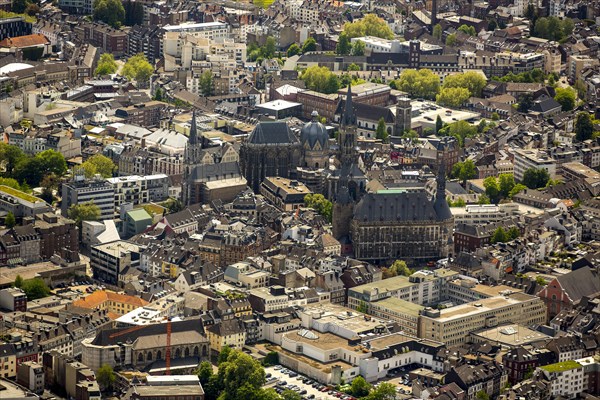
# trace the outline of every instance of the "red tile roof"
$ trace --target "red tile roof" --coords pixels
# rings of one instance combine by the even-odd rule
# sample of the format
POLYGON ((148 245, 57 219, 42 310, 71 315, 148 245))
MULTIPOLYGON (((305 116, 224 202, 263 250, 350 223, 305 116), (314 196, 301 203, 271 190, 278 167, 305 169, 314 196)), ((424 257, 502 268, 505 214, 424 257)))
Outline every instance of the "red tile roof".
POLYGON ((32 34, 30 35, 20 36, 12 38, 6 38, 0 42, 0 47, 10 48, 12 47, 23 48, 36 46, 50 44, 49 40, 42 34, 32 34))

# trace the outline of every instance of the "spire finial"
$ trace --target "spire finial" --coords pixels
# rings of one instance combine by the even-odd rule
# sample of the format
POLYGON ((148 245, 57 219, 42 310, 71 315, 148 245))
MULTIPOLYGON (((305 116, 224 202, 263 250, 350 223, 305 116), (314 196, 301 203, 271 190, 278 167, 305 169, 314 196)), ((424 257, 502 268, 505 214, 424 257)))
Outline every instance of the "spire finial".
POLYGON ((344 126, 353 125, 354 123, 354 118, 353 109, 352 98, 351 83, 348 84, 348 89, 346 99, 344 112, 343 121, 342 121, 344 126))

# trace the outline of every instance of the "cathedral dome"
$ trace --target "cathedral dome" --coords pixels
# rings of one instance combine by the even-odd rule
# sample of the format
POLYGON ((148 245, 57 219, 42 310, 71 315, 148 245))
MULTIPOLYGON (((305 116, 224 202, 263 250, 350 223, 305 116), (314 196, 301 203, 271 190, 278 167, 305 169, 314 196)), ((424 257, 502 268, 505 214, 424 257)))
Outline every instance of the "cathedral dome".
POLYGON ((306 148, 306 144, 308 144, 308 148, 312 150, 315 149, 316 144, 319 143, 319 149, 324 149, 327 147, 329 136, 324 125, 318 121, 318 113, 315 111, 313 111, 312 116, 312 121, 305 124, 301 131, 300 139, 301 139, 302 146, 306 148))

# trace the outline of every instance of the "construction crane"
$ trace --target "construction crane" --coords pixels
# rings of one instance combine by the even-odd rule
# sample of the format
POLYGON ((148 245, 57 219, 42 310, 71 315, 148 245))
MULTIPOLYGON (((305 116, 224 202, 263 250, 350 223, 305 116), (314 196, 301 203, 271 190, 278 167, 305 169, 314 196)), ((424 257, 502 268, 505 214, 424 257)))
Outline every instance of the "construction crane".
POLYGON ((166 338, 166 366, 165 375, 170 375, 171 353, 171 319, 170 316, 167 320, 167 325, 166 329, 167 333, 166 338))

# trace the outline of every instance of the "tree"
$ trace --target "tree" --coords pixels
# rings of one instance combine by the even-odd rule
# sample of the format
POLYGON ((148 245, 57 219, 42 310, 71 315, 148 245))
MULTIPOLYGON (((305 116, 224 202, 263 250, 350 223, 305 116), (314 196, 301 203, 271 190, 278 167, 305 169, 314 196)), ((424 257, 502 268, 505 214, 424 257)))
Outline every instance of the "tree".
POLYGON ((532 106, 533 106, 533 98, 532 94, 528 93, 525 93, 521 98, 518 105, 517 110, 522 113, 527 113, 532 106))
POLYGON ((96 221, 100 218, 101 214, 100 208, 92 202, 86 202, 88 203, 74 204, 68 209, 68 217, 76 222, 77 226, 81 227, 82 221, 96 221))
POLYGON ((508 197, 515 185, 515 182, 513 174, 508 173, 506 174, 500 174, 499 177, 499 185, 500 193, 502 197, 508 197))
POLYGON ((326 218, 331 223, 332 214, 332 210, 333 206, 331 201, 327 200, 322 194, 307 194, 304 198, 304 202, 306 207, 312 208, 316 210, 320 214, 326 218))
POLYGON ((336 93, 340 86, 340 82, 336 75, 331 72, 327 67, 320 67, 315 65, 308 68, 302 73, 301 77, 308 89, 327 94, 336 93))
POLYGON ((383 117, 381 117, 378 122, 377 128, 376 131, 376 138, 380 140, 385 143, 386 141, 387 143, 388 136, 387 127, 385 123, 385 121, 383 117))
POLYGON ((464 104, 471 96, 469 90, 465 88, 442 88, 439 94, 437 94, 436 99, 437 104, 442 106, 447 107, 457 108, 464 104))
POLYGON ((364 42, 360 40, 356 40, 353 45, 352 48, 352 55, 357 56, 363 56, 365 51, 365 44, 364 42))
POLYGON ((265 58, 273 58, 275 54, 276 48, 276 41, 274 37, 270 36, 268 36, 262 49, 262 56, 265 58))
POLYGON ((448 35, 445 42, 446 46, 448 46, 452 47, 456 45, 457 41, 457 38, 455 33, 448 35))
POLYGON ((476 178, 478 176, 474 162, 470 159, 466 160, 467 161, 456 163, 452 170, 458 165, 457 175, 454 175, 461 180, 465 187, 467 180, 476 178))
POLYGON ((370 400, 394 400, 396 397, 396 386, 388 382, 384 382, 380 384, 376 388, 372 390, 370 394, 363 399, 370 400))
POLYGON ((503 243, 508 242, 509 238, 506 232, 503 227, 499 226, 494 232, 491 238, 490 237, 490 241, 492 244, 499 243, 503 243))
POLYGON ((284 400, 302 400, 302 396, 298 393, 294 391, 287 389, 281 393, 281 399, 284 400))
POLYGON ((109 75, 114 74, 118 71, 118 66, 115 60, 113 55, 109 53, 103 53, 100 57, 97 67, 95 71, 95 75, 109 75))
POLYGON ((490 400, 490 396, 483 390, 482 390, 478 392, 477 391, 476 398, 479 400, 490 400))
POLYGON ((513 240, 519 237, 521 233, 517 227, 516 226, 512 226, 508 231, 507 233, 508 241, 513 240))
POLYGON ((159 87, 157 87, 154 93, 153 100, 159 101, 163 101, 164 99, 164 94, 163 90, 159 87))
POLYGON ((498 121, 500 118, 498 113, 497 112, 493 112, 491 117, 492 121, 498 121))
POLYGON ((438 40, 441 41, 443 31, 441 26, 439 23, 435 25, 433 29, 432 36, 438 40))
POLYGON ((393 39, 394 36, 392 31, 384 20, 373 14, 368 14, 363 18, 354 22, 349 22, 344 25, 344 31, 349 38, 369 36, 373 36, 386 39, 393 39))
POLYGON ((369 394, 371 387, 371 385, 361 376, 359 376, 352 380, 351 387, 351 393, 353 396, 358 398, 363 397, 369 394))
POLYGON ((450 75, 445 78, 442 88, 466 88, 469 92, 470 96, 480 97, 483 89, 487 83, 486 79, 480 74, 476 72, 471 71, 469 72, 459 73, 450 75))
POLYGON ((12 212, 8 212, 8 213, 5 218, 4 225, 5 223, 6 227, 10 229, 16 225, 16 220, 14 215, 12 212))
POLYGON ((349 72, 356 71, 360 71, 360 66, 354 63, 353 63, 348 66, 347 71, 351 71, 349 72))
POLYGON ((490 204, 491 202, 490 198, 485 194, 482 194, 479 196, 478 203, 480 205, 490 204))
POLYGON ((138 25, 142 25, 143 23, 144 12, 144 8, 142 3, 138 1, 127 0, 124 2, 125 16, 125 25, 130 26, 138 25))
POLYGON ((210 96, 214 94, 213 74, 211 70, 206 70, 200 75, 199 80, 199 87, 201 92, 203 96, 210 96))
POLYGON ((233 350, 232 348, 226 345, 222 347, 217 360, 217 364, 219 365, 223 362, 227 361, 227 359, 232 352, 233 350))
POLYGON ((594 129, 593 122, 591 116, 588 112, 579 112, 577 115, 575 129, 576 135, 576 139, 581 142, 591 139, 593 136, 594 129))
POLYGON ((28 16, 33 16, 37 15, 40 11, 41 10, 39 6, 40 5, 38 5, 34 3, 30 3, 25 10, 25 14, 30 15, 28 16))
POLYGON ((62 176, 66 173, 67 169, 66 162, 64 156, 60 153, 53 150, 46 150, 37 154, 35 157, 40 159, 43 163, 46 173, 52 173, 58 176, 62 176))
POLYGON ((103 178, 109 178, 113 176, 113 172, 117 168, 111 159, 101 154, 96 154, 91 157, 85 162, 81 165, 84 169, 86 178, 90 178, 99 173, 103 178))
POLYGON ((51 292, 49 288, 41 278, 34 278, 23 281, 21 288, 27 296, 28 301, 34 300, 42 298, 49 296, 51 292))
POLYGON ((196 372, 199 378, 201 384, 204 385, 208 384, 208 383, 213 375, 213 369, 212 364, 208 361, 205 361, 201 362, 196 372))
POLYGON ((287 52, 287 56, 290 57, 301 53, 302 51, 299 46, 295 43, 294 43, 288 48, 287 52))
POLYGON ((26 159, 27 157, 23 151, 19 147, 12 145, 10 145, 0 141, 0 166, 4 166, 4 176, 11 177, 16 166, 20 162, 26 159))
POLYGON ((339 36, 337 45, 336 46, 336 54, 341 55, 349 55, 351 51, 352 47, 352 45, 348 36, 345 32, 342 32, 339 36))
POLYGON ((436 124, 435 129, 436 135, 443 127, 443 122, 439 114, 436 119, 436 124))
POLYGON ((390 266, 389 271, 392 277, 393 276, 409 276, 413 273, 407 265, 405 261, 401 260, 397 260, 390 266))
POLYGON ((554 98, 561 106, 563 111, 570 111, 574 109, 576 100, 576 93, 573 89, 569 88, 562 88, 558 87, 555 89, 556 93, 554 98))
POLYGON ((512 199, 513 196, 517 194, 523 190, 527 189, 527 186, 524 185, 520 183, 518 183, 510 190, 509 195, 508 197, 512 199))
POLYGON ((94 0, 93 5, 93 16, 94 20, 99 20, 104 22, 110 25, 115 28, 119 28, 125 20, 125 10, 121 1, 119 0, 94 0))
POLYGON ((17 275, 14 282, 14 287, 19 288, 21 288, 23 286, 24 282, 23 277, 22 279, 21 275, 17 275))
POLYGON ((450 198, 447 198, 447 202, 450 208, 451 207, 464 207, 466 206, 466 202, 462 198, 458 198, 457 200, 453 202, 450 198))
POLYGON ((494 19, 490 19, 489 21, 488 19, 488 24, 487 31, 493 31, 497 29, 498 25, 497 21, 494 19))
POLYGON ((263 361, 263 365, 268 366, 275 365, 279 364, 279 353, 275 352, 276 351, 274 351, 268 352, 263 361))
POLYGON ((486 178, 485 178, 483 183, 485 189, 485 193, 493 203, 497 203, 499 199, 500 191, 498 183, 496 178, 491 176, 486 178))
POLYGON ((547 170, 543 168, 529 168, 524 172, 523 177, 522 183, 529 188, 532 189, 544 188, 550 178, 549 174, 547 170))
POLYGON ((255 399, 260 395, 262 385, 265 383, 265 373, 263 368, 260 363, 249 355, 237 350, 231 350, 226 360, 220 363, 217 376, 217 381, 221 392, 218 398, 220 400, 255 399))
POLYGON ((541 286, 545 286, 549 283, 541 276, 537 276, 535 280, 536 283, 541 286))
POLYGON ((108 364, 103 364, 98 370, 96 374, 96 379, 101 387, 106 390, 112 388, 112 387, 116 380, 116 376, 112 367, 108 364))
POLYGON ((317 50, 316 41, 313 37, 309 37, 303 44, 302 49, 302 53, 312 52, 317 50))
POLYGON ((148 61, 143 53, 139 53, 129 58, 125 64, 122 70, 122 75, 131 80, 134 79, 140 84, 145 84, 148 80, 154 71, 153 67, 148 61))
POLYGON ((417 70, 413 69, 404 69, 400 75, 399 79, 394 82, 397 89, 408 93, 411 97, 433 99, 435 98, 440 89, 440 78, 429 69, 421 69, 417 70))
POLYGON ((465 121, 458 121, 444 127, 438 131, 437 136, 451 136, 455 137, 461 147, 464 147, 465 139, 470 138, 477 136, 477 128, 465 121))
POLYGON ((458 31, 462 32, 470 36, 476 36, 477 34, 477 33, 474 27, 464 24, 458 28, 458 31))

